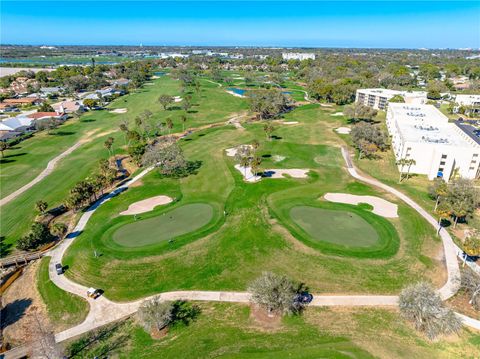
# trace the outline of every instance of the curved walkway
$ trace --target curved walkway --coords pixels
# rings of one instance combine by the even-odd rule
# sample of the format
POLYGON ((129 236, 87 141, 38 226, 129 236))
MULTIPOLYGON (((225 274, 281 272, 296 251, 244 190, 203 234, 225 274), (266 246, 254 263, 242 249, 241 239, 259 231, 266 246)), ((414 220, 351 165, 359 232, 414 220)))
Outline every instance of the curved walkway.
MULTIPOLYGON (((87 298, 86 293, 88 288, 72 281, 63 275, 57 275, 54 267, 55 263, 61 262, 62 257, 75 238, 82 232, 91 216, 100 205, 123 191, 151 171, 153 166, 144 170, 139 174, 98 201, 83 214, 73 232, 69 234, 63 242, 49 253, 52 257, 49 267, 49 276, 53 283, 65 291, 75 294, 87 300, 91 308, 83 323, 56 334, 55 339, 60 342, 126 317, 136 312, 142 303, 153 296, 130 302, 120 303, 114 302, 102 296, 96 299, 87 298)), ((398 301, 398 296, 371 295, 331 296, 314 295, 314 299, 310 305, 315 306, 396 306, 398 301)), ((175 300, 180 299, 189 300, 246 303, 250 302, 250 294, 246 292, 202 291, 176 291, 157 294, 164 300, 175 300)), ((456 293, 458 286, 454 276, 459 275, 459 268, 456 256, 455 246, 447 231, 441 230, 440 232, 444 246, 448 275, 447 283, 438 291, 442 299, 447 299, 456 293)), ((349 173, 355 178, 388 191, 403 200, 413 208, 435 227, 437 227, 437 221, 411 199, 402 193, 376 180, 364 177, 357 173, 351 161, 348 151, 342 147, 342 153, 346 162, 349 173)), ((465 325, 480 330, 480 321, 457 313, 465 325)))
POLYGON ((8 203, 32 187, 36 184, 41 181, 47 176, 52 173, 57 163, 62 159, 70 154, 83 144, 86 140, 80 140, 72 146, 65 151, 54 158, 48 162, 47 167, 36 177, 31 181, 17 190, 5 197, 0 200, 0 207, 8 203))

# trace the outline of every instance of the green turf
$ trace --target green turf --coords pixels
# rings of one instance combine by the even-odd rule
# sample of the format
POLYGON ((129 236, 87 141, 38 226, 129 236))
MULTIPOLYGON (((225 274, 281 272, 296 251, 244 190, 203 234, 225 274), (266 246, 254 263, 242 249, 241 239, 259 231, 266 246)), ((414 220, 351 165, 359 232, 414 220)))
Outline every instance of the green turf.
POLYGON ((118 244, 125 247, 139 247, 156 243, 167 240, 172 240, 177 237, 199 229, 209 223, 213 216, 214 212, 212 206, 204 203, 193 203, 178 207, 169 212, 165 212, 161 215, 151 218, 143 220, 138 220, 123 226, 116 230, 112 236, 112 240, 118 244))
POLYGON ((50 280, 48 267, 50 262, 50 257, 45 257, 41 260, 39 270, 37 274, 37 287, 44 302, 47 306, 48 314, 50 320, 57 329, 64 329, 80 323, 84 320, 89 310, 89 306, 87 302, 79 297, 70 293, 68 293, 59 288, 50 280))
POLYGON ((348 247, 370 247, 376 244, 379 239, 378 235, 374 228, 364 219, 356 213, 338 210, 334 210, 305 206, 297 206, 290 209, 290 215, 296 224, 300 226, 314 241, 324 241, 335 244, 348 247))

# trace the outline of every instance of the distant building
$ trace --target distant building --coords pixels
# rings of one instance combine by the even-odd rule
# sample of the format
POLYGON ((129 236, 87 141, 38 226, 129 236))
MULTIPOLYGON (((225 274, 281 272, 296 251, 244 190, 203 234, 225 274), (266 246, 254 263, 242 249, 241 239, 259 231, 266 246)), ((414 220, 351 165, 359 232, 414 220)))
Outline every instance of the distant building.
POLYGON ((454 112, 459 112, 461 106, 462 107, 463 107, 466 115, 476 115, 480 114, 480 95, 472 95, 458 94, 460 95, 456 95, 454 101, 456 105, 454 108, 454 112))
POLYGON ((396 159, 413 159, 416 163, 411 166, 410 173, 425 174, 430 180, 439 177, 448 182, 454 174, 469 179, 479 178, 480 174, 479 166, 480 162, 480 139, 474 139, 464 128, 457 123, 449 123, 448 118, 432 105, 416 105, 400 103, 390 103, 388 107, 386 124, 392 140, 392 146, 396 159))
POLYGON ((53 107, 56 112, 65 113, 70 114, 68 113, 72 113, 83 112, 85 109, 83 105, 80 101, 74 101, 64 101, 54 105, 53 107))
POLYGON ((8 104, 23 106, 24 105, 36 105, 41 103, 42 101, 41 99, 37 98, 11 98, 3 100, 3 103, 8 104))
POLYGON ((0 122, 0 135, 3 135, 9 132, 16 131, 14 132, 22 133, 32 128, 33 128, 33 119, 25 116, 20 115, 20 116, 9 118, 5 120, 0 122))
POLYGON ((45 97, 50 96, 54 96, 58 95, 64 91, 65 90, 61 87, 57 86, 58 87, 41 87, 40 90, 41 95, 45 97))
POLYGON ((38 112, 27 115, 27 117, 32 119, 35 120, 53 119, 62 120, 66 120, 67 117, 66 114, 59 112, 38 112))
POLYGON ((388 106, 390 99, 397 95, 402 96, 407 104, 425 104, 427 101, 427 92, 423 91, 402 91, 378 88, 371 89, 358 89, 356 92, 356 102, 373 108, 379 110, 386 110, 388 106))
POLYGON ((310 59, 314 60, 316 57, 317 56, 313 53, 282 53, 282 58, 285 60, 301 60, 299 61, 310 59))

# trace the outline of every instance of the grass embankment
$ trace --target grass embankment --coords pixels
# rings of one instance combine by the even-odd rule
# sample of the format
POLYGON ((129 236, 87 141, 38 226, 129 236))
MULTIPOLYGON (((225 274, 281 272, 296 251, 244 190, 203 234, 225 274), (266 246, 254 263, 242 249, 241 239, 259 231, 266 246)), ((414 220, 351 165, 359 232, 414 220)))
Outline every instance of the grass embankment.
POLYGON ((164 291, 183 289, 220 290, 245 290, 249 282, 265 270, 286 274, 299 281, 306 282, 315 293, 368 293, 397 294, 405 284, 425 277, 429 278, 441 274, 441 264, 434 259, 440 244, 433 230, 410 208, 398 202, 400 219, 388 220, 398 233, 400 244, 399 251, 388 259, 366 258, 361 259, 328 254, 320 249, 304 246, 271 217, 280 210, 279 202, 295 200, 318 201, 325 192, 344 192, 358 194, 384 196, 384 194, 353 180, 344 169, 339 148, 330 144, 341 144, 333 129, 339 122, 320 106, 307 105, 284 116, 301 122, 296 126, 279 125, 276 131, 277 139, 266 141, 261 124, 247 124, 245 130, 230 128, 219 128, 196 133, 180 142, 188 159, 203 161, 197 174, 178 180, 160 178, 154 171, 142 179, 142 184, 132 188, 102 205, 92 217, 84 232, 74 241, 63 261, 71 267, 66 275, 87 286, 92 285, 105 289, 105 296, 117 300, 129 300, 164 291), (129 249, 113 247, 106 230, 120 221, 117 215, 135 201, 162 194, 181 199, 174 204, 154 210, 150 215, 155 216, 176 206, 197 202, 213 204, 220 214, 214 226, 184 235, 185 240, 162 246, 129 249), (225 155, 224 150, 239 144, 251 142, 255 137, 262 142, 257 154, 264 156, 263 168, 311 168, 315 173, 307 179, 266 179, 254 184, 244 183, 241 174, 233 167, 234 161, 225 155), (285 157, 281 162, 273 162, 276 154, 285 157), (93 248, 103 255, 93 259, 93 248))
POLYGON ((43 300, 47 307, 48 315, 50 320, 57 330, 65 329, 74 325, 81 323, 85 318, 89 310, 89 306, 87 302, 79 297, 70 293, 68 293, 57 287, 49 278, 49 270, 48 270, 51 257, 42 258, 37 276, 37 287, 43 300))
POLYGON ((113 330, 108 330, 106 335, 99 341, 83 349, 73 358, 111 355, 126 358, 154 357, 177 358, 180 351, 182 358, 284 358, 336 358, 340 359, 357 358, 410 358, 414 359, 433 358, 474 358, 480 340, 480 336, 464 330, 457 339, 442 340, 432 343, 416 333, 408 324, 398 318, 398 313, 381 309, 357 309, 353 311, 328 309, 310 308, 300 317, 285 317, 279 328, 272 330, 265 330, 252 318, 248 307, 233 304, 213 303, 198 303, 202 310, 198 318, 187 326, 181 324, 171 328, 164 338, 155 341, 141 328, 129 321, 120 324, 113 330))
MULTIPOLYGON (((114 138, 114 148, 116 153, 124 153, 124 135, 119 129, 120 122, 129 120, 130 126, 134 126, 134 118, 146 109, 154 113, 150 120, 152 125, 164 121, 169 117, 173 118, 174 126, 171 133, 183 130, 183 125, 178 118, 183 112, 177 105, 172 105, 170 110, 164 111, 157 101, 160 94, 180 95, 179 83, 166 75, 132 94, 119 98, 111 104, 109 110, 115 108, 127 108, 127 114, 113 114, 107 110, 87 113, 78 120, 71 120, 53 132, 63 135, 51 135, 40 133, 7 151, 5 161, 0 164, 1 175, 0 179, 1 197, 5 196, 27 183, 41 172, 46 166, 48 161, 55 157, 82 138, 89 140, 60 162, 50 175, 32 188, 1 208, 2 221, 1 234, 6 237, 5 245, 12 245, 27 232, 35 216, 34 205, 37 200, 45 200, 51 208, 61 204, 74 184, 92 174, 98 166, 98 160, 107 157, 108 153, 104 146, 105 139, 110 136, 114 138)), ((193 106, 187 115, 188 117, 185 127, 194 127, 226 120, 233 114, 246 109, 246 102, 227 93, 213 84, 203 80, 200 92, 191 94, 193 106)))

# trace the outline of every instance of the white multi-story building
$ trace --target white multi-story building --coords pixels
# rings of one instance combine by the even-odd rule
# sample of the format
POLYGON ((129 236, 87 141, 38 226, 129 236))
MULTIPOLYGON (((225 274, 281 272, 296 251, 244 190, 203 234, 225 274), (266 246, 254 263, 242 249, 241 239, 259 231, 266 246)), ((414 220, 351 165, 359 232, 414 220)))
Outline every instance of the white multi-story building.
POLYGON ((305 60, 310 59, 314 60, 316 57, 317 56, 313 53, 282 53, 282 58, 285 60, 305 60))
POLYGON ((454 123, 449 123, 448 118, 432 105, 422 105, 399 103, 390 103, 387 112, 387 127, 392 140, 392 146, 396 159, 412 159, 416 162, 411 166, 410 173, 422 174, 427 175, 430 180, 439 177, 448 182, 455 175, 470 179, 480 178, 480 139, 477 132, 460 122, 454 123))
POLYGON ((454 100, 456 105, 453 110, 457 113, 460 108, 460 107, 464 107, 466 111, 465 113, 468 114, 476 114, 480 113, 480 95, 475 95, 460 94, 456 95, 454 100))
POLYGON ((427 92, 423 91, 402 91, 387 89, 377 88, 372 89, 358 89, 356 92, 356 102, 373 108, 379 110, 386 110, 390 99, 398 95, 402 96, 407 104, 425 104, 427 101, 427 92))

